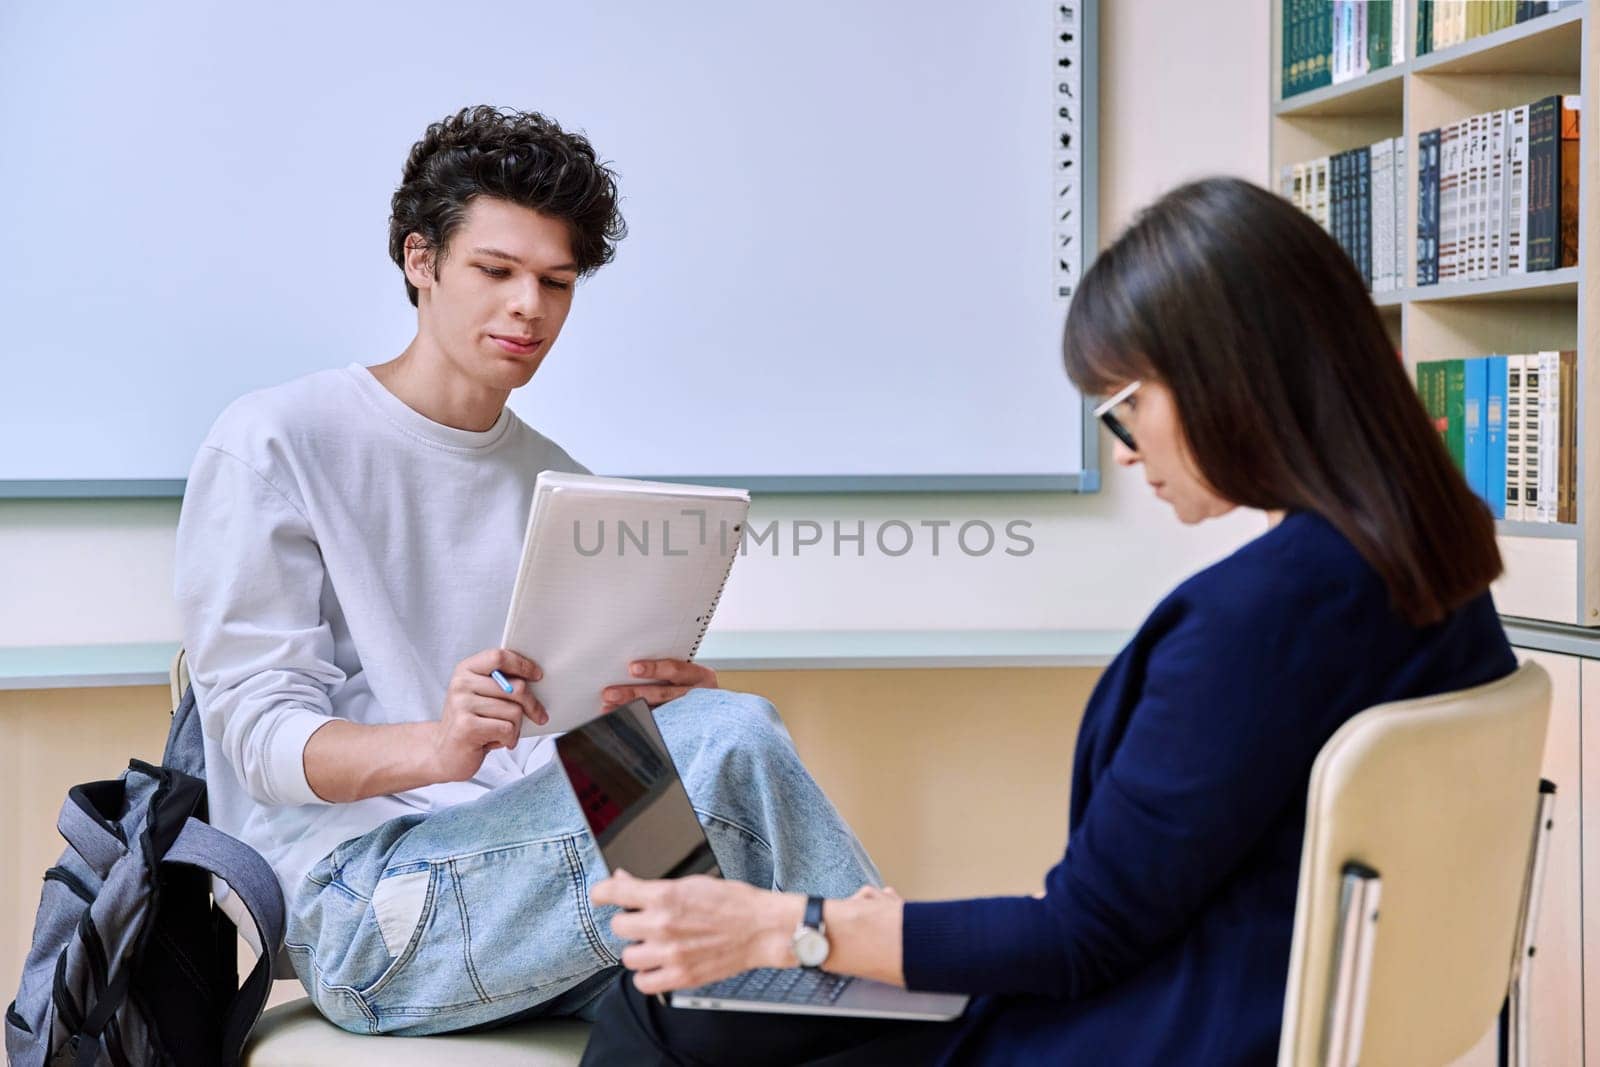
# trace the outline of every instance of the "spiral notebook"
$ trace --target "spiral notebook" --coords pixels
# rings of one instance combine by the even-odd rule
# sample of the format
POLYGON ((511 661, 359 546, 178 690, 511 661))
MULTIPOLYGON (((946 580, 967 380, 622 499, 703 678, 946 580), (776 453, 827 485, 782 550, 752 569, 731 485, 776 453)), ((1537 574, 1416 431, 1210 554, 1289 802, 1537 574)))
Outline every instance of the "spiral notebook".
POLYGON ((604 686, 649 681, 629 677, 629 663, 639 659, 693 659, 709 626, 740 548, 749 506, 746 490, 621 479, 545 471, 538 476, 501 645, 535 660, 544 676, 530 687, 550 716, 543 727, 523 718, 522 736, 567 732, 600 715, 604 686))

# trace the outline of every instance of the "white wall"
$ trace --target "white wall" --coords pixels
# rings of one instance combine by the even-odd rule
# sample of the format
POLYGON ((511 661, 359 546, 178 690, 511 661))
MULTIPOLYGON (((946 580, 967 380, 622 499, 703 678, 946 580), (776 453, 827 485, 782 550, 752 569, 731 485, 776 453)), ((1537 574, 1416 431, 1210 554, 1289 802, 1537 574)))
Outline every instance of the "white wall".
MULTIPOLYGON (((819 496, 762 499, 752 515, 757 526, 779 519, 783 556, 753 553, 740 562, 717 623, 729 628, 1132 628, 1165 590, 1191 571, 1231 550, 1264 528, 1260 515, 1240 513, 1194 528, 1178 525, 1167 506, 1152 498, 1139 473, 1115 469, 1107 462, 1105 489, 1097 495, 819 496), (1010 519, 1029 520, 1035 551, 1021 558, 997 552, 969 559, 949 543, 954 530, 969 519, 984 519, 1001 531, 1010 519), (883 558, 870 547, 873 530, 892 518, 909 523, 918 533, 916 548, 903 558, 883 558), (831 524, 837 518, 849 531, 866 522, 868 556, 832 557, 831 524), (791 555, 792 520, 820 522, 824 543, 791 555), (924 521, 949 520, 937 559, 932 554, 924 521)), ((1268 12, 1266 0, 1218 0, 1205 4, 1177 4, 1163 0, 1103 0, 1101 230, 1109 239, 1139 207, 1184 178, 1226 172, 1261 181, 1267 170, 1268 12)), ((0 502, 0 646, 176 640, 178 627, 170 596, 175 501, 0 502)))

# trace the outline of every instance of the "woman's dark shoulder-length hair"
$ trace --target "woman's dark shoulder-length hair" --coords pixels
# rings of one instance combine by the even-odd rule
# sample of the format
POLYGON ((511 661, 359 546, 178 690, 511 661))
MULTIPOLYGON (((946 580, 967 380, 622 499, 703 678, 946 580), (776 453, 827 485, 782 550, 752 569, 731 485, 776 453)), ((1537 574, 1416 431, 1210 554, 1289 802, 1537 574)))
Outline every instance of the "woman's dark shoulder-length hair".
POLYGON ((1480 594, 1502 571, 1492 514, 1467 485, 1426 413, 1353 263, 1321 227, 1282 198, 1239 179, 1211 178, 1180 186, 1147 208, 1087 272, 1071 306, 1064 337, 1066 370, 1078 389, 1092 396, 1137 379, 1158 379, 1171 390, 1187 442, 1200 474, 1220 496, 1243 507, 1316 511, 1338 529, 1383 578, 1397 613, 1416 626, 1432 624, 1480 594))

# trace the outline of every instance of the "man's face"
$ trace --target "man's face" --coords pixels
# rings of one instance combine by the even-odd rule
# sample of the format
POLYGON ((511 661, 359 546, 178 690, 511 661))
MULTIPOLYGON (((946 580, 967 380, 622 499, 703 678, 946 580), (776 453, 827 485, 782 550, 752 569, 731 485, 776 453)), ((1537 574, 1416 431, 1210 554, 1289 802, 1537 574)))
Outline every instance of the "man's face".
POLYGON ((418 291, 420 326, 457 373, 488 389, 511 390, 527 384, 555 342, 570 311, 577 274, 567 224, 501 199, 480 196, 469 205, 467 217, 454 236, 437 279, 426 268, 417 234, 408 238, 406 274, 418 291))

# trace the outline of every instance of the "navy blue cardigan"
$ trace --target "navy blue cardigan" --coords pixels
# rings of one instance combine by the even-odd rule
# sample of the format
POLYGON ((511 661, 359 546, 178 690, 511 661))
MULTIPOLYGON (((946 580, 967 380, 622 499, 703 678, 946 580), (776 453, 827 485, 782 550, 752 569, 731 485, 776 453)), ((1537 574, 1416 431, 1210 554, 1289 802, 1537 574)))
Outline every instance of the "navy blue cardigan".
POLYGON ((1483 684, 1512 672, 1516 664, 1488 592, 1431 627, 1413 628, 1394 613, 1380 577, 1324 518, 1302 511, 1178 587, 1162 601, 1102 676, 1086 708, 1073 766, 1069 846, 1046 878, 1046 896, 907 904, 904 911, 903 944, 906 983, 914 989, 982 994, 969 1009, 951 1058, 957 1062, 1152 1065, 1272 1064, 1278 1047, 1310 769, 1320 748, 1344 721, 1370 705, 1483 684))

